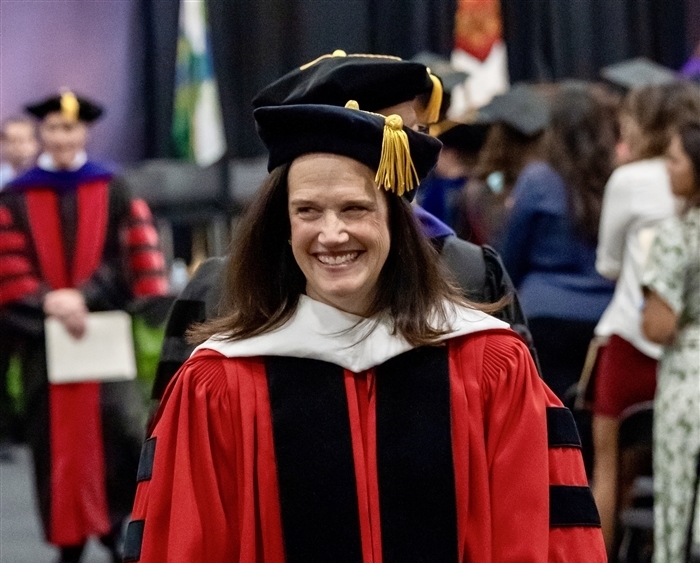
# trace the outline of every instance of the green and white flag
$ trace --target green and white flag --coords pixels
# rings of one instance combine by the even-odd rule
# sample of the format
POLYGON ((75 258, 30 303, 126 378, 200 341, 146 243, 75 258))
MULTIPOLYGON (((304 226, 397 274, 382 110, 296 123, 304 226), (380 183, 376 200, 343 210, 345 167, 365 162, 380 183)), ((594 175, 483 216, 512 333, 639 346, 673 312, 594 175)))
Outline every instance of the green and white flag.
POLYGON ((218 160, 224 153, 226 148, 217 86, 214 74, 204 0, 180 0, 180 6, 174 108, 172 137, 175 156, 193 161, 202 166, 206 166, 218 160))

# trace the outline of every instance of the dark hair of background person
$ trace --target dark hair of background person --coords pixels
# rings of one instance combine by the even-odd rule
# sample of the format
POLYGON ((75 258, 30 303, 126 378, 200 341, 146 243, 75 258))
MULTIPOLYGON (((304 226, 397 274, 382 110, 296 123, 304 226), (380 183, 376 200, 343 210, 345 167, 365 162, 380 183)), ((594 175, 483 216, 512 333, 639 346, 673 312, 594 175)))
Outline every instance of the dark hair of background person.
POLYGON ((550 124, 545 136, 544 144, 546 157, 552 167, 561 174, 568 192, 569 211, 578 232, 587 239, 596 242, 605 185, 614 168, 614 151, 617 138, 616 129, 616 116, 617 108, 613 100, 602 87, 583 83, 563 83, 553 97, 551 105, 550 124))
POLYGON ((692 166, 694 178, 693 177, 695 190, 692 196, 688 198, 687 203, 688 208, 693 207, 700 207, 700 115, 698 115, 696 120, 684 122, 678 127, 677 131, 680 138, 683 149, 690 159, 692 166))
POLYGON ((678 123, 696 118, 700 113, 700 89, 697 85, 687 82, 675 82, 670 84, 644 87, 630 92, 623 101, 621 112, 633 118, 640 127, 644 136, 644 142, 639 155, 639 159, 653 158, 663 156, 670 141, 672 130, 678 123))
POLYGON ((520 174, 527 163, 537 158, 540 153, 540 146, 543 134, 539 133, 530 137, 519 132, 504 123, 496 123, 489 128, 484 145, 480 151, 475 172, 477 177, 483 181, 493 172, 502 172, 505 191, 509 191, 514 185, 520 174))
POLYGON ((497 123, 490 126, 484 145, 479 154, 475 172, 476 176, 483 181, 493 172, 499 172, 503 173, 504 188, 507 193, 512 188, 525 165, 539 156, 543 132, 529 137, 523 134, 506 124, 497 123))
MULTIPOLYGON (((227 265, 222 317, 194 327, 187 335, 192 342, 200 342, 216 334, 227 333, 229 340, 235 341, 265 333, 279 327, 291 317, 306 286, 306 280, 291 251, 287 180, 289 164, 274 169, 261 187, 258 196, 244 215, 234 238, 236 244, 227 265)), ((367 316, 385 312, 393 319, 395 331, 414 346, 434 344, 445 332, 434 327, 442 326, 448 312, 446 302, 466 305, 489 313, 503 306, 501 302, 491 305, 473 304, 463 298, 447 271, 438 261, 438 254, 420 231, 408 202, 401 198, 382 192, 388 203, 391 248, 378 280, 378 292, 367 316)))

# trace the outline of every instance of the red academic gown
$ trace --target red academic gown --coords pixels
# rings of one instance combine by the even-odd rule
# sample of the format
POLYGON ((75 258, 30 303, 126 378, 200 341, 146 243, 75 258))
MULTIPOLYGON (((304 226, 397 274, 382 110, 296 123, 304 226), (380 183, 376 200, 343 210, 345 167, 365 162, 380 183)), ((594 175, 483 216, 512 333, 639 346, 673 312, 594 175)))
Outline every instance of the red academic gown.
POLYGON ((525 345, 509 330, 488 330, 448 340, 446 346, 415 348, 359 374, 330 363, 307 358, 272 357, 228 358, 213 350, 200 350, 186 363, 168 387, 152 433, 142 449, 135 505, 127 534, 125 561, 148 563, 233 562, 283 563, 322 561, 376 563, 436 562, 523 563, 600 563, 607 561, 598 516, 587 482, 573 418, 538 376, 525 345))
POLYGON ((81 544, 90 536, 111 534, 128 514, 140 440, 143 408, 134 382, 100 384, 96 382, 49 385, 46 372, 42 301, 48 291, 64 288, 80 289, 90 311, 123 309, 132 298, 164 294, 167 289, 163 259, 147 205, 143 201, 131 200, 123 187, 115 184, 109 170, 89 161, 76 171, 52 171, 34 168, 11 184, 0 194, 0 323, 4 334, 11 335, 20 351, 27 407, 27 435, 33 451, 38 500, 47 541, 62 546, 81 544))

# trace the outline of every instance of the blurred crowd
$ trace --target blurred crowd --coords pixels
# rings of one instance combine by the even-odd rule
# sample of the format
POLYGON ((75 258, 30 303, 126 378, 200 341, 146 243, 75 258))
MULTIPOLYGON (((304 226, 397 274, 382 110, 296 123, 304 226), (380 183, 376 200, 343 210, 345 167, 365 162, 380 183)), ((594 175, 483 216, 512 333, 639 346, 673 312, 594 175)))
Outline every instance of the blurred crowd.
MULTIPOLYGON (((700 457, 700 84, 660 70, 621 66, 596 83, 569 81, 552 84, 517 84, 482 107, 458 116, 449 114, 449 88, 445 88, 439 119, 428 130, 444 144, 436 167, 419 188, 415 203, 438 221, 433 227, 485 248, 501 260, 524 315, 522 325, 545 382, 576 415, 588 473, 609 554, 617 558, 622 538, 619 515, 631 505, 636 476, 653 476, 654 563, 681 563, 693 542, 700 542, 700 518, 695 516, 700 457), (630 470, 620 471, 620 426, 628 414, 643 405, 653 411, 653 458, 638 459, 630 470)), ((36 379, 36 363, 46 361, 40 329, 22 341, 4 336, 45 316, 60 317, 69 331, 81 333, 86 310, 125 309, 127 300, 166 295, 164 264, 147 204, 124 195, 122 201, 109 200, 101 236, 116 258, 95 262, 86 255, 86 273, 103 272, 90 303, 77 302, 60 283, 50 289, 56 300, 18 307, 17 303, 46 281, 46 271, 36 272, 8 260, 24 247, 9 236, 31 228, 34 200, 17 202, 23 182, 38 170, 58 174, 79 169, 88 159, 84 151, 88 124, 100 115, 77 116, 78 131, 55 117, 65 103, 64 94, 29 108, 34 117, 14 116, 2 122, 0 185, 0 257, 8 265, 0 273, 0 316, 3 334, 0 344, 0 460, 12 463, 9 440, 27 440, 33 448, 42 516, 47 538, 63 548, 62 561, 79 561, 83 547, 82 538, 56 526, 48 506, 50 493, 49 434, 55 446, 62 439, 38 413, 48 410, 48 388, 36 379), (21 371, 24 384, 22 413, 18 412, 17 386, 11 366, 21 371), (15 295, 9 281, 32 279, 15 295)), ((125 422, 90 442, 105 448, 105 456, 135 481, 138 450, 145 431, 146 400, 137 392, 113 389, 113 396, 104 390, 81 395, 125 422), (108 448, 112 438, 129 451, 126 462, 108 448)), ((106 546, 116 554, 122 524, 128 513, 123 501, 114 514, 107 510, 121 493, 131 504, 135 489, 116 484, 105 499, 90 492, 83 501, 102 505, 102 513, 84 513, 78 519, 92 520, 106 546)), ((113 174, 98 169, 89 177, 71 179, 81 185, 115 181, 113 174)), ((62 239, 76 253, 81 235, 77 228, 62 239)), ((71 216, 78 225, 81 210, 76 207, 71 216)), ((65 177, 41 180, 61 185, 65 177)), ((42 256, 30 261, 48 268, 42 256)), ((445 84, 450 78, 448 70, 440 77, 445 84)), ((70 420, 75 429, 85 422, 70 420)))
POLYGON ((696 459, 700 444, 700 401, 698 309, 700 302, 698 208, 700 182, 697 149, 700 112, 700 86, 646 62, 633 61, 610 70, 606 80, 596 84, 572 81, 543 85, 517 85, 480 110, 460 120, 444 121, 436 129, 445 146, 433 175, 419 193, 419 203, 454 228, 461 238, 497 248, 513 281, 529 325, 544 380, 565 404, 575 409, 583 438, 592 437, 586 460, 608 550, 616 557, 620 542, 618 515, 634 501, 629 497, 635 476, 649 474, 648 459, 638 460, 620 476, 618 437, 621 419, 653 403, 653 450, 655 561, 684 561, 687 539, 695 536, 693 508, 697 488, 696 459))

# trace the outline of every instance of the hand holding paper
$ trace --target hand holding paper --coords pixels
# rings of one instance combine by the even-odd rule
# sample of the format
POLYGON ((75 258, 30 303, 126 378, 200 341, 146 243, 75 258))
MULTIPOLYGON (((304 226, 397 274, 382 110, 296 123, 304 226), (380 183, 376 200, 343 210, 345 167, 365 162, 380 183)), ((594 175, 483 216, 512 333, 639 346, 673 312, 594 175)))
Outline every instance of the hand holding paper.
POLYGON ((44 299, 43 308, 45 314, 50 317, 55 317, 66 329, 74 338, 79 339, 84 335, 86 328, 86 317, 88 312, 83 295, 78 290, 66 288, 52 291, 47 294, 44 299))

